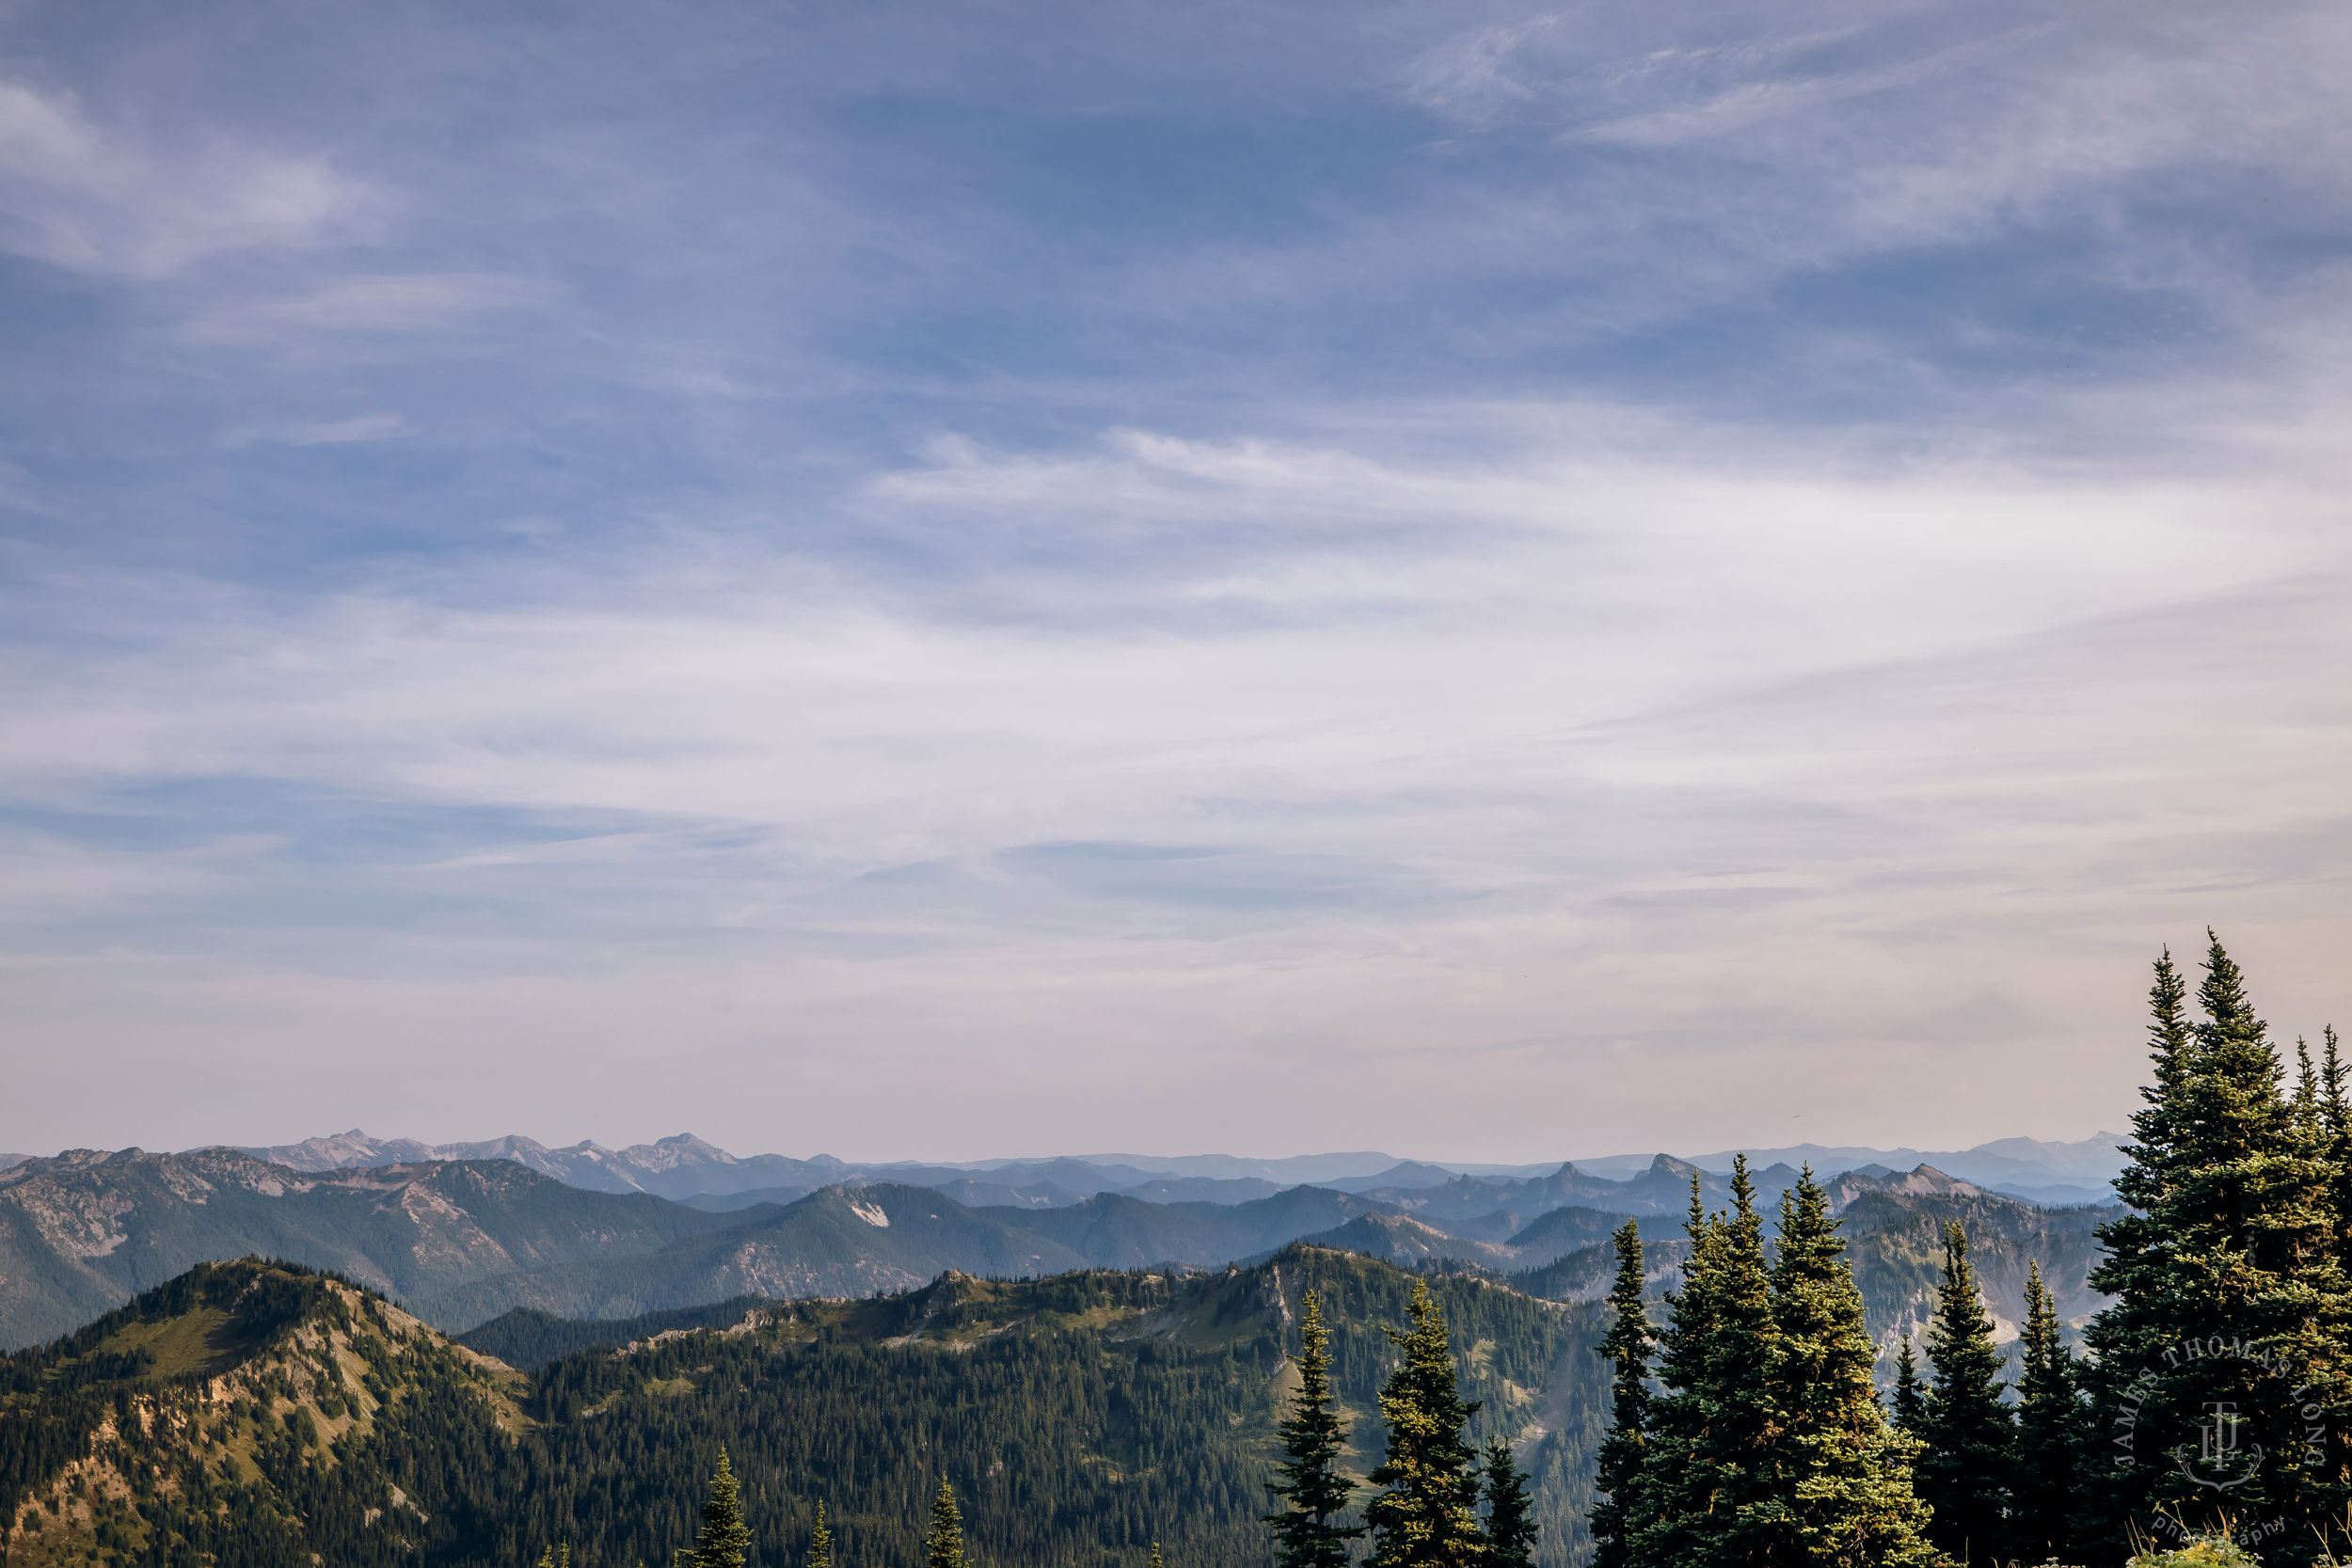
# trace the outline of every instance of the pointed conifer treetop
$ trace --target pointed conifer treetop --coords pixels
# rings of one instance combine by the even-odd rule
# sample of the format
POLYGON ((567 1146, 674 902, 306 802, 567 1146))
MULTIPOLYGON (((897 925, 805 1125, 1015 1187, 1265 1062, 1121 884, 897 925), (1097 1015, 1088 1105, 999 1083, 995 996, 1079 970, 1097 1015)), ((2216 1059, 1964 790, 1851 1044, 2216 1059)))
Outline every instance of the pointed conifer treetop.
POLYGON ((1771 1284, 1772 1337, 1760 1377, 1773 1421, 1759 1448, 1756 1469, 1769 1482, 1748 1506, 1744 1561, 1802 1563, 1925 1564, 1933 1555, 1924 1536, 1926 1512, 1913 1492, 1910 1464, 1916 1444, 1888 1427, 1873 1384, 1878 1353, 1865 1327, 1864 1307, 1824 1192, 1807 1165, 1783 1196, 1771 1284))
POLYGON ((705 1506, 702 1525, 694 1548, 679 1556, 692 1568, 743 1568, 752 1539, 740 1513, 738 1483, 725 1450, 723 1447, 705 1506))
POLYGON ((1705 1212, 1698 1172, 1693 1172, 1685 1228, 1690 1244, 1680 1290, 1666 1293, 1669 1320, 1657 1338, 1661 1348, 1658 1375, 1667 1391, 1650 1404, 1648 1432, 1640 1474, 1627 1485, 1621 1527, 1626 1562, 1637 1568, 1661 1568, 1708 1560, 1701 1536, 1709 1510, 1712 1493, 1702 1465, 1713 1394, 1711 1370, 1724 1228, 1722 1217, 1705 1212))
POLYGON ((2345 1279, 2344 1171, 2332 1160, 2328 1072, 2314 1074, 2312 1117, 2299 1116, 2280 1055, 2251 1003, 2241 968, 2210 934, 2187 1072, 2165 1089, 2167 1148, 2135 1148, 2128 1200, 2140 1210, 2100 1227, 2106 1253, 2089 1284, 2114 1299, 2085 1331, 2091 1354, 2079 1372, 2094 1394, 2094 1420, 2120 1436, 2110 1464, 2087 1468, 2084 1552, 2112 1550, 2160 1513, 2189 1530, 2222 1528, 2226 1517, 2290 1521, 2264 1544, 2265 1559, 2309 1560, 2320 1543, 2300 1522, 2342 1517, 2352 1499, 2352 1422, 2324 1418, 2323 1451, 2300 1460, 2309 1432, 2296 1408, 2352 1413, 2352 1288, 2345 1279), (2232 1451, 2279 1456, 2220 1490, 2172 1453, 2202 1454, 2200 1434, 2218 1408, 2232 1411, 2232 1451), (2180 1347, 2218 1341, 2236 1350, 2224 1355, 2185 1355, 2180 1347))
POLYGON ((960 1513, 949 1483, 943 1478, 933 1499, 930 1529, 925 1539, 927 1568, 964 1568, 965 1555, 960 1513))
POLYGON ((1160 1545, 1155 1540, 1151 1546, 1148 1568, 1165 1568, 1160 1545))
POLYGON ((826 1522, 824 1506, 820 1501, 817 1506, 807 1568, 832 1568, 832 1535, 826 1522))
POLYGON ((1485 1452, 1484 1489, 1487 1511, 1486 1525, 1486 1560, 1492 1568, 1532 1568, 1533 1553, 1539 1529, 1533 1517, 1527 1475, 1518 1468, 1510 1444, 1499 1434, 1491 1439, 1485 1452))
POLYGON ((1463 1429, 1479 1405, 1460 1399, 1441 1309, 1424 1279, 1416 1278, 1408 1307, 1410 1329, 1389 1334, 1403 1358, 1385 1385, 1378 1402, 1388 1432, 1388 1454, 1368 1479, 1383 1489, 1363 1509, 1375 1540, 1373 1561, 1380 1568, 1463 1568, 1482 1557, 1486 1544, 1474 1513, 1479 1493, 1475 1452, 1467 1442, 1463 1429))
POLYGON ((1700 1509, 1699 1532, 1707 1543, 1703 1561, 1754 1561, 1750 1527, 1757 1510, 1780 1501, 1777 1483, 1763 1457, 1773 1432, 1783 1425, 1776 1390, 1763 1373, 1776 1362, 1778 1335, 1764 1239, 1764 1224, 1744 1153, 1736 1156, 1730 1185, 1733 1206, 1719 1224, 1711 1284, 1713 1323, 1704 1369, 1707 1418, 1695 1448, 1693 1481, 1708 1485, 1713 1502, 1700 1509))
POLYGON ((2321 1140, 2319 1151, 2333 1172, 2329 1192, 2337 1227, 2336 1238, 2340 1262, 2352 1272, 2352 1102, 2347 1102, 2347 1077, 2352 1075, 2352 1064, 2344 1061, 2336 1030, 2331 1024, 2324 1026, 2319 1075, 2321 1140))
POLYGON ((2003 1359, 1970 1262, 1965 1230, 1955 1221, 1946 1227, 1943 1279, 1927 1345, 1933 1374, 1918 1435, 1929 1445, 1917 1466, 1918 1491, 1934 1512, 1931 1533, 1938 1546, 1955 1557, 1977 1559, 2008 1554, 2005 1528, 2008 1470, 2014 1436, 2012 1415, 2003 1402, 1999 1375, 2003 1359))
POLYGON ((2169 1187, 2175 1150, 2180 1142, 2187 1083, 2195 1070, 2196 1035, 2187 1013, 2186 986, 2166 947, 2154 964, 2150 993, 2151 1020, 2147 1030, 2152 1068, 2151 1082, 2139 1091, 2146 1106, 2133 1117, 2134 1141, 2122 1149, 2131 1164, 2114 1181, 2115 1189, 2126 1203, 2143 1211, 2169 1187))
POLYGON ((1349 1560, 1347 1543, 1366 1533, 1363 1526, 1344 1527, 1332 1522, 1346 1507, 1355 1484, 1340 1468, 1347 1427, 1333 1406, 1327 1333, 1315 1291, 1304 1295, 1301 1319, 1301 1349, 1295 1362, 1301 1383, 1278 1431, 1285 1457, 1275 1465, 1279 1480, 1267 1488, 1285 1506, 1261 1519, 1274 1528, 1277 1568, 1344 1568, 1349 1560))
POLYGON ((2081 1412, 2070 1357, 2062 1344, 2056 1303, 2036 1261, 2029 1264, 2026 1322, 2022 1334, 2022 1369, 2017 1384, 2017 1446, 2012 1501, 2014 1544, 2029 1558, 2056 1560, 2069 1552, 2073 1535, 2071 1519, 2076 1456, 2083 1436, 2081 1412))
POLYGON ((1613 1236, 1619 1266, 1607 1302, 1613 1313, 1611 1329, 1597 1352, 1610 1361, 1612 1372, 1612 1422, 1597 1454, 1595 1481, 1597 1496, 1590 1516, 1595 1568, 1625 1568, 1629 1560, 1630 1523, 1644 1513, 1635 1496, 1648 1455, 1651 1418, 1650 1363, 1656 1337, 1646 1318, 1645 1258, 1637 1223, 1629 1218, 1613 1236))
POLYGON ((949 1483, 943 1477, 933 1500, 930 1528, 925 1539, 927 1568, 964 1568, 965 1555, 960 1513, 949 1483))
POLYGON ((1924 1413, 1924 1395, 1918 1375, 1914 1338, 1906 1332, 1899 1340, 1897 1373, 1893 1393, 1891 1413, 1894 1424, 1901 1431, 1915 1433, 1924 1413))

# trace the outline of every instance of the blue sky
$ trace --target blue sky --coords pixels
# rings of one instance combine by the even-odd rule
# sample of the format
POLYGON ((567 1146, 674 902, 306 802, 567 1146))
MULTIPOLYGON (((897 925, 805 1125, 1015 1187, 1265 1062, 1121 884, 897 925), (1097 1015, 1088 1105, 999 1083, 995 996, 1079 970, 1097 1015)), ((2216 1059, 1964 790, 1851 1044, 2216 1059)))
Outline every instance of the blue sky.
POLYGON ((1369 1148, 1477 1161, 1816 1140, 1933 1147, 2119 1129, 2136 1102, 2146 960, 2219 926, 2285 1034, 2349 1021, 2345 445, 2352 19, 2324 6, 1592 5, 64 6, 0 8, 0 1007, 9 1022, 0 1149, 284 1140, 322 1132, 630 1142, 687 1128, 737 1149, 956 1158, 1063 1149, 1369 1148))

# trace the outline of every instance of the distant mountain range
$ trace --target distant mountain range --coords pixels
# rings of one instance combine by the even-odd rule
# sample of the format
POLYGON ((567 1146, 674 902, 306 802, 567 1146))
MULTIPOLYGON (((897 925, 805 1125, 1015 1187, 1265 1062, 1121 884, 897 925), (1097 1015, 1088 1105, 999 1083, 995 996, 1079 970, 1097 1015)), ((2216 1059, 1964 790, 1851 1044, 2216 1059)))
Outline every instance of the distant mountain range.
MULTIPOLYGON (((259 1254, 337 1270, 403 1299, 432 1323, 456 1331, 519 1307, 577 1318, 625 1317, 742 1296, 857 1296, 920 1286, 948 1269, 995 1277, 1045 1275, 1081 1267, 1211 1269, 1263 1257, 1295 1240, 1408 1263, 1438 1259, 1518 1277, 1595 1246, 1629 1214, 1656 1221, 1650 1240, 1674 1236, 1695 1181, 1710 1209, 1730 1201, 1724 1176, 1662 1154, 1620 1180, 1567 1164, 1529 1175, 1466 1175, 1406 1161, 1327 1186, 1276 1187, 1261 1177, 1149 1176, 1138 1167, 1065 1159, 974 1174, 943 1166, 859 1167, 764 1156, 742 1161, 686 1135, 621 1152, 499 1140, 490 1157, 361 1163, 421 1148, 351 1134, 294 1147, 310 1169, 226 1147, 174 1154, 78 1150, 0 1168, 0 1347, 36 1342, 73 1327, 199 1262, 259 1254), (788 1183, 666 1196, 656 1193, 771 1177, 789 1164, 837 1178, 809 1192, 788 1183), (582 1186, 536 1166, 596 1176, 626 1190, 582 1186)), ((2035 1231, 2037 1209, 1924 1164, 1901 1174, 1874 1164, 1827 1180, 1840 1209, 1867 1195, 1904 1195, 1966 1204, 2020 1236, 2035 1231)), ((1751 1173, 1767 1206, 1798 1178, 1794 1167, 1777 1161, 1751 1173)), ((1531 1293, 1581 1292, 1568 1273, 1531 1293)))
POLYGON ((622 1258, 657 1250, 685 1236, 742 1222, 741 1215, 714 1216, 644 1194, 599 1194, 566 1186, 508 1161, 430 1162, 307 1174, 224 1148, 168 1155, 76 1151, 0 1170, 0 1349, 35 1343, 72 1328, 200 1262, 260 1254, 337 1270, 401 1298, 428 1293, 483 1277, 576 1260, 622 1258))
MULTIPOLYGON (((1518 1166, 1454 1164, 1406 1160, 1371 1151, 1253 1160, 1225 1155, 1172 1156, 1109 1154, 962 1163, 850 1163, 823 1153, 803 1160, 773 1153, 739 1157, 687 1132, 614 1150, 588 1141, 555 1148, 519 1135, 475 1143, 427 1145, 412 1139, 378 1139, 357 1130, 287 1145, 242 1148, 258 1159, 309 1172, 432 1160, 509 1160, 571 1186, 600 1192, 644 1192, 706 1208, 796 1199, 827 1185, 883 1182, 941 1188, 967 1204, 1058 1208, 1101 1192, 1120 1192, 1155 1202, 1243 1202, 1302 1183, 1362 1194, 1402 1194, 1473 1181, 1453 1204, 1485 1204, 1484 1193, 1544 1180, 1587 1180, 1611 1187, 1645 1178, 1658 1157, 1654 1152, 1518 1166)), ((1978 1185, 2047 1205, 2112 1201, 2111 1180, 2124 1167, 2118 1135, 2104 1132, 2073 1144, 2008 1138, 1952 1152, 1806 1145, 1746 1150, 1752 1169, 1809 1164, 1819 1174, 1866 1168, 1903 1171, 1923 1164, 1978 1185)), ((1680 1162, 1713 1173, 1728 1174, 1735 1153, 1725 1150, 1680 1162)), ((0 1157, 0 1168, 22 1157, 0 1157)))

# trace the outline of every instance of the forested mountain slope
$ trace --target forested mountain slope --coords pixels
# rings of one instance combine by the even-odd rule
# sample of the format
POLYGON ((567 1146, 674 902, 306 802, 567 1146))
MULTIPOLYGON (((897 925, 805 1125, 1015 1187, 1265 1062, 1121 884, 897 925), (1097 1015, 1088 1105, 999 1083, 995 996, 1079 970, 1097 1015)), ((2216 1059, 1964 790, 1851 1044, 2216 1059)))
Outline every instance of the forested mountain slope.
POLYGON ((213 1563, 217 1568, 374 1568, 435 1558, 449 1545, 495 1528, 466 1503, 458 1478, 516 1454, 533 1424, 516 1402, 531 1393, 529 1379, 443 1338, 377 1295, 311 1271, 252 1260, 202 1266, 144 1294, 67 1339, 0 1360, 0 1517, 8 1565, 213 1563))
POLYGON ((915 1288, 947 1270, 1006 1277, 1047 1275, 1086 1267, 1216 1266, 1275 1249, 1303 1233, 1378 1211, 1368 1199, 1306 1187, 1241 1205, 1155 1205, 1105 1193, 1058 1209, 964 1208, 932 1187, 831 1187, 748 1224, 680 1241, 656 1253, 512 1274, 413 1299, 414 1309, 439 1326, 460 1331, 520 1306, 570 1317, 625 1317, 749 1294, 771 1297, 854 1296, 915 1288))
MULTIPOLYGON (((2026 1316, 2025 1294, 2029 1266, 2038 1262, 2062 1319, 2077 1324, 2106 1304, 2085 1281, 2102 1254, 2095 1228, 2124 1212, 2116 1206, 2046 1210, 1960 1183, 1943 1185, 1898 1179, 1850 1185, 1839 1217, 1871 1336, 1888 1345, 1896 1335, 1921 1335, 1933 1311, 1942 1267, 1944 1226, 1956 1220, 1968 1233, 1971 1261, 2001 1344, 2013 1340, 2026 1316)), ((1511 1287, 1546 1299, 1590 1302, 1608 1293, 1615 1266, 1613 1248, 1605 1241, 1507 1275, 1511 1287)), ((1679 1286, 1688 1247, 1679 1223, 1639 1219, 1653 1296, 1679 1286)))
POLYGON ((1104 1194, 1050 1212, 982 1210, 983 1214, 1055 1241, 1099 1267, 1140 1267, 1172 1261, 1212 1267, 1263 1253, 1359 1216, 1391 1212, 1374 1200, 1328 1189, 1302 1186, 1233 1205, 1193 1201, 1158 1204, 1121 1195, 1104 1194))
MULTIPOLYGON (((830 1187, 746 1225, 740 1215, 711 1216, 739 1222, 724 1231, 686 1238, 654 1253, 510 1274, 413 1299, 412 1307, 428 1321, 453 1330, 468 1328, 519 1306, 582 1319, 621 1317, 749 1295, 774 1297, 850 1297, 913 1289, 948 1270, 999 1276, 1041 1276, 1086 1267, 1085 1258, 1045 1237, 1012 1227, 928 1188, 880 1185, 859 1188, 830 1187)), ((1028 1219, 1024 1211, 995 1211, 1028 1219)))
POLYGON ((228 1148, 183 1154, 77 1151, 0 1171, 0 1349, 36 1343, 66 1332, 203 1260, 256 1254, 294 1258, 406 1297, 504 1273, 590 1258, 612 1259, 650 1252, 686 1236, 747 1222, 751 1214, 707 1215, 644 1194, 611 1195, 580 1190, 505 1160, 384 1166, 309 1176, 228 1148))
MULTIPOLYGON (((177 1563, 202 1552, 215 1568, 505 1567, 565 1544, 582 1568, 661 1562, 691 1540, 694 1506, 723 1444, 739 1477, 756 1568, 801 1564, 815 1504, 825 1502, 842 1563, 918 1562, 925 1505, 940 1478, 955 1486, 977 1562, 1139 1568, 1152 1540, 1208 1568, 1263 1563, 1262 1513, 1283 1367, 1303 1291, 1318 1289, 1331 1322, 1337 1394, 1358 1419, 1348 1463, 1360 1473, 1383 1444, 1368 1414, 1393 1355, 1382 1330, 1403 1323, 1410 1275, 1373 1260, 1297 1247, 1261 1266, 1189 1277, 1091 1271, 1017 1284, 950 1275, 904 1296, 746 1307, 725 1329, 659 1333, 627 1353, 566 1348, 578 1328, 522 1314, 481 1331, 526 1359, 557 1350, 532 1379, 443 1338, 381 1300, 308 1272, 251 1262, 199 1270, 63 1343, 0 1362, 0 1503, 9 1563, 177 1563)), ((1536 1476, 1546 1568, 1569 1562, 1598 1426, 1596 1311, 1547 1304, 1469 1278, 1438 1278, 1466 1392, 1485 1402, 1472 1430, 1514 1436, 1536 1476)))

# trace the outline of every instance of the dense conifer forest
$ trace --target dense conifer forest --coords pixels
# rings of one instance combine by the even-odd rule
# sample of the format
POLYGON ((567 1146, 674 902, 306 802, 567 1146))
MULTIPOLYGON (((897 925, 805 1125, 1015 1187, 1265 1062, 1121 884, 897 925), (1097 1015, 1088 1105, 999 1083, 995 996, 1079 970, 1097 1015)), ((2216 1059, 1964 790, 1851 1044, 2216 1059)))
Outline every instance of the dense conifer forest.
MULTIPOLYGON (((378 1297, 328 1275, 257 1260, 205 1268, 47 1349, 12 1357, 0 1444, 9 1562, 279 1565, 531 1562, 556 1548, 582 1566, 661 1562, 693 1544, 702 1495, 723 1448, 732 1460, 756 1565, 805 1562, 820 1504, 842 1568, 920 1561, 937 1484, 952 1485, 974 1561, 1140 1566, 1156 1540, 1184 1563, 1263 1563, 1269 1480, 1304 1293, 1316 1291, 1329 1319, 1330 1384, 1351 1428, 1343 1464, 1359 1476, 1379 1462, 1378 1396, 1395 1357, 1386 1330, 1409 1319, 1417 1276, 1372 1259, 1299 1246, 1259 1267, 1185 1279, 1107 1271, 1010 1283, 951 1275, 922 1291, 862 1301, 748 1306, 723 1329, 661 1327, 632 1347, 574 1349, 578 1325, 520 1315, 482 1335, 537 1371, 526 1376, 445 1339, 378 1297), (167 1364, 118 1349, 167 1336, 167 1364)), ((1422 1280, 1444 1311, 1454 1374, 1481 1405, 1465 1440, 1541 1433, 1523 1449, 1534 1482, 1526 1508, 1552 1544, 1539 1561, 1568 1562, 1600 1415, 1576 1395, 1599 1314, 1534 1300, 1466 1275, 1422 1280)))

